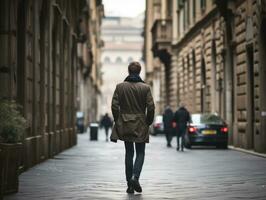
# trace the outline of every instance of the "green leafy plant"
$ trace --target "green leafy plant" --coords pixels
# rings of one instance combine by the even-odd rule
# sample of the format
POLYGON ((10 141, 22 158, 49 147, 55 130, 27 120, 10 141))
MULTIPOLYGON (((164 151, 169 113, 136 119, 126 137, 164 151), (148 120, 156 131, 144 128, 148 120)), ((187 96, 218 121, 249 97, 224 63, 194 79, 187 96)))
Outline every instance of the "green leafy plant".
POLYGON ((21 142, 23 136, 27 127, 27 123, 25 119, 21 114, 18 109, 19 108, 17 104, 14 101, 0 100, 0 142, 5 143, 14 143, 21 142))

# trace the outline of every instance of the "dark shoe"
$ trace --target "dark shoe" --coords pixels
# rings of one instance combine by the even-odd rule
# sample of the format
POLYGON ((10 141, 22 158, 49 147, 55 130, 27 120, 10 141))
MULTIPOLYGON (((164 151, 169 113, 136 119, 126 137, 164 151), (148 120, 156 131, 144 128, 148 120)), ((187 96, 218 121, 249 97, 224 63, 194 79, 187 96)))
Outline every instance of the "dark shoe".
POLYGON ((130 183, 126 184, 128 185, 128 187, 126 191, 128 194, 133 194, 134 193, 134 189, 132 184, 130 183))
POLYGON ((167 147, 172 147, 171 144, 167 144, 167 147))
POLYGON ((134 193, 134 189, 133 186, 129 186, 126 191, 128 194, 133 194, 134 193))
POLYGON ((184 150, 182 147, 181 151, 183 152, 184 150))
POLYGON ((179 147, 177 147, 176 150, 179 151, 179 147))
POLYGON ((133 176, 131 180, 131 184, 132 184, 135 191, 141 193, 142 191, 142 189, 137 178, 133 176))

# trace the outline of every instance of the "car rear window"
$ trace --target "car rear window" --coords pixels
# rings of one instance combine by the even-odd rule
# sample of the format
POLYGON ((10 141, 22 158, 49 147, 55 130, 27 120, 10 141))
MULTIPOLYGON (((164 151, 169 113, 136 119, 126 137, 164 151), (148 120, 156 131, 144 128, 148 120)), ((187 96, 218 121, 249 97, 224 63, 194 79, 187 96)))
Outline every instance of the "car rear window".
POLYGON ((222 125, 224 123, 222 119, 218 116, 213 114, 194 114, 190 117, 192 118, 192 123, 197 124, 217 124, 222 125))
POLYGON ((156 122, 154 123, 161 123, 163 121, 163 117, 161 115, 157 115, 159 116, 156 116, 154 121, 156 122))

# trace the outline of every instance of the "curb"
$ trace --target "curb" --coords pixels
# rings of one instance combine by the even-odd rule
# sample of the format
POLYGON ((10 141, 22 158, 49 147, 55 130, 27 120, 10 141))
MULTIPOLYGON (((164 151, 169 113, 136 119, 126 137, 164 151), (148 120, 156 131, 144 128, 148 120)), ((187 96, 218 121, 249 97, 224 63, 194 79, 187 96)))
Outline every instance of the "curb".
POLYGON ((248 150, 232 146, 228 146, 229 149, 233 150, 238 151, 249 154, 260 157, 265 158, 266 158, 266 154, 262 153, 255 152, 254 150, 248 150))

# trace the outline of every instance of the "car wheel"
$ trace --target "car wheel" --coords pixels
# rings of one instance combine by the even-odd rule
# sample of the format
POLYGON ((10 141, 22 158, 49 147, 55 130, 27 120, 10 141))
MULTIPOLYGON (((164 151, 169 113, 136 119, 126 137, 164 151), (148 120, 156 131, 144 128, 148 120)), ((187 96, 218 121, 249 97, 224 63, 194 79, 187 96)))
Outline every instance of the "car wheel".
POLYGON ((187 135, 185 135, 185 140, 184 144, 185 148, 190 149, 191 149, 191 145, 189 139, 187 135))

